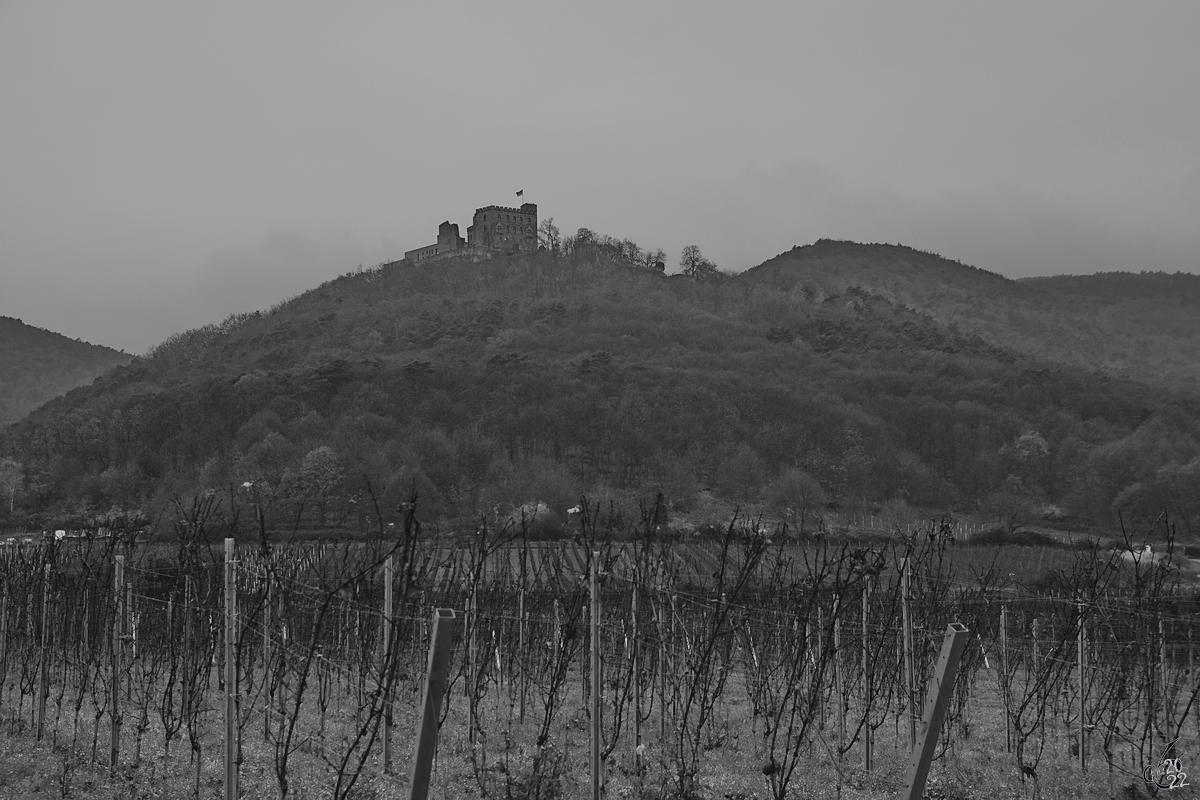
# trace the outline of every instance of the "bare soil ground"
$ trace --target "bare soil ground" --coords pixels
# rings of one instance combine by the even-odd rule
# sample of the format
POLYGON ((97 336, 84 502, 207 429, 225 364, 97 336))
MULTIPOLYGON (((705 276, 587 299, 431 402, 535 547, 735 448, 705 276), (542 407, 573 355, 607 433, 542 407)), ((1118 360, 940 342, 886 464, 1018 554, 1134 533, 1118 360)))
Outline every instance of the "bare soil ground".
MULTIPOLYGON (((7 717, 0 731, 0 798, 95 798, 99 800, 183 799, 193 797, 196 771, 185 740, 173 742, 170 759, 162 758, 161 735, 153 726, 146 732, 139 764, 132 765, 133 741, 123 742, 123 765, 112 775, 106 765, 90 763, 90 742, 72 752, 66 722, 58 735, 36 743, 27 725, 7 717)), ((519 723, 508 695, 489 694, 480 711, 484 734, 471 743, 460 690, 442 730, 430 797, 440 800, 479 797, 514 798, 529 796, 536 730, 534 700, 530 698, 525 723, 519 723)), ((1012 800, 1035 797, 1035 783, 1018 770, 1014 756, 1006 752, 1004 720, 991 673, 984 673, 973 690, 966 715, 953 724, 951 741, 932 766, 926 796, 934 800, 1012 800)), ((790 798, 888 800, 902 796, 907 766, 907 731, 890 716, 877 733, 874 769, 869 773, 862 768, 862 746, 856 743, 837 765, 831 755, 837 740, 837 723, 830 713, 794 776, 790 798)), ((760 720, 754 719, 744 691, 731 684, 701 758, 698 797, 716 800, 741 800, 771 796, 763 768, 768 761, 760 720)), ((1081 775, 1073 748, 1074 731, 1051 721, 1038 769, 1037 793, 1043 800, 1150 797, 1131 746, 1119 746, 1111 778, 1096 738, 1089 745, 1089 768, 1081 775)), ((566 704, 552 732, 541 789, 543 798, 589 798, 588 722, 578 683, 566 691, 566 704)), ((619 746, 606 763, 605 797, 622 799, 672 797, 671 773, 656 713, 644 725, 643 770, 635 769, 631 730, 626 726, 619 746)), ((290 763, 291 797, 301 800, 329 797, 337 774, 329 759, 349 727, 347 719, 330 718, 324 740, 316 735, 316 720, 305 717, 301 724, 302 736, 290 763)), ((407 799, 417 698, 399 697, 394 738, 394 774, 383 775, 377 744, 351 797, 361 800, 407 799)), ((242 798, 278 798, 279 792, 273 769, 273 746, 264 742, 257 717, 243 730, 242 798)), ((224 798, 218 723, 204 730, 199 786, 201 798, 224 798)), ((1185 770, 1200 760, 1200 725, 1191 723, 1176 748, 1185 770)), ((1173 799, 1193 796, 1191 786, 1166 793, 1173 799)), ((102 728, 99 753, 107 754, 107 738, 102 728)))

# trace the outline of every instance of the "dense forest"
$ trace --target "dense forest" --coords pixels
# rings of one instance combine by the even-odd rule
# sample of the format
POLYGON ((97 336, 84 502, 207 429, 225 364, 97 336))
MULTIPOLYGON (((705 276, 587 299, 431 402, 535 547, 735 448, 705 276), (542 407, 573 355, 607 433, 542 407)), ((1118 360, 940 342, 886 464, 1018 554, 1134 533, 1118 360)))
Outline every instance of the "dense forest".
POLYGON ((59 334, 29 325, 17 319, 0 315, 0 425, 13 422, 48 400, 94 378, 115 366, 129 363, 132 357, 116 350, 68 338, 59 334))
MULTIPOLYGON (((1131 320, 1090 312, 1083 333, 1072 320, 1105 297, 1081 299, 1068 278, 1047 291, 905 247, 821 241, 733 277, 708 266, 670 277, 633 245, 590 235, 570 237, 561 252, 413 265, 406 262, 353 272, 264 311, 173 336, 139 359, 52 401, 0 434, 0 462, 9 464, 1 520, 36 525, 134 509, 152 518, 175 501, 209 491, 234 494, 260 511, 270 527, 373 526, 417 487, 425 515, 452 527, 544 505, 552 525, 584 492, 619 514, 637 499, 663 492, 676 527, 705 524, 738 505, 798 524, 832 509, 871 511, 885 506, 970 515, 1011 526, 1034 520, 1108 529, 1117 519, 1173 514, 1182 535, 1200 532, 1200 397, 1191 384, 1200 359, 1158 379, 1185 350, 1172 344, 1153 368, 1115 370, 1131 320)), ((1173 336, 1186 340, 1198 326, 1182 326, 1173 336)))

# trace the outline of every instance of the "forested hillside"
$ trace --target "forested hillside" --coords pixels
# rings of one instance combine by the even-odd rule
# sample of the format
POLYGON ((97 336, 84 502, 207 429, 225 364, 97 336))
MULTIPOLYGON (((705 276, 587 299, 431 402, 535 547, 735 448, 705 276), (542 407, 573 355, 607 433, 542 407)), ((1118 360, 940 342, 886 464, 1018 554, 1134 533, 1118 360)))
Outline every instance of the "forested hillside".
POLYGON ((1200 363, 1200 275, 1184 273, 1167 274, 1159 272, 1139 273, 1114 272, 1082 276, 1059 276, 1027 279, 1021 282, 1052 299, 1058 304, 1073 309, 1075 313, 1103 320, 1119 331, 1133 351, 1135 361, 1148 363, 1163 378, 1199 385, 1200 363))
POLYGON ((1121 376, 1200 389, 1200 275, 1152 273, 1106 273, 1089 276, 1063 276, 1012 281, 1002 276, 898 245, 870 245, 824 240, 812 245, 797 247, 744 274, 746 278, 779 291, 799 292, 818 298, 859 286, 932 316, 936 320, 982 336, 988 342, 1061 363, 1121 376))
MULTIPOLYGON (((1150 383, 1088 368, 1086 354, 1060 335, 1050 300, 1028 285, 901 247, 822 243, 790 252, 740 276, 666 277, 599 248, 575 246, 566 255, 415 266, 406 263, 349 274, 272 309, 172 337, 146 356, 50 403, 7 432, 0 452, 22 466, 14 513, 59 518, 112 509, 156 509, 206 490, 237 491, 263 509, 272 525, 373 524, 369 485, 381 506, 394 508, 415 484, 427 518, 451 522, 539 501, 559 515, 585 491, 600 499, 664 492, 676 520, 700 518, 716 504, 744 504, 796 522, 817 509, 907 504, 928 513, 965 512, 1004 522, 1060 518, 1108 526, 1119 510, 1128 515, 1178 514, 1183 533, 1200 527, 1200 398, 1181 383, 1150 383), (950 323, 969 309, 980 310, 976 325, 950 323), (940 303, 952 311, 933 314, 918 308, 940 303)), ((1096 320, 1092 349, 1111 348, 1103 320, 1096 320)))
POLYGON ((28 325, 18 319, 0 316, 0 425, 11 423, 49 399, 88 382, 110 368, 128 363, 132 357, 109 348, 71 339, 56 333, 28 325))

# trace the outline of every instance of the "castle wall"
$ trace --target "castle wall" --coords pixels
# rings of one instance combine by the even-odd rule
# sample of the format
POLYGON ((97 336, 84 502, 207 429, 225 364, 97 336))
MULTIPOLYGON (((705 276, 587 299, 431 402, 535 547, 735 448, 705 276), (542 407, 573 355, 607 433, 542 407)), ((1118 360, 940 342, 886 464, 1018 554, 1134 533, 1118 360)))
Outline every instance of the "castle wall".
POLYGON ((448 247, 447 249, 437 243, 405 252, 404 259, 415 262, 428 259, 433 256, 444 252, 448 252, 448 247))
POLYGON ((405 252, 405 259, 412 261, 426 260, 435 256, 443 255, 464 249, 467 245, 465 240, 461 237, 457 223, 446 221, 440 225, 437 240, 434 244, 405 252))
MULTIPOLYGON (((489 260, 496 255, 495 251, 484 248, 476 248, 465 247, 449 250, 442 250, 438 252, 429 252, 417 257, 413 257, 419 252, 415 250, 406 252, 405 259, 412 263, 432 263, 450 259, 464 259, 474 262, 489 260)), ((391 262, 395 265, 403 262, 391 262)), ((421 248, 418 250, 426 250, 430 248, 421 248)), ((391 263, 384 266, 391 266, 391 263)))
POLYGON ((458 225, 447 221, 440 224, 436 243, 404 252, 405 259, 414 262, 445 258, 452 255, 463 255, 465 250, 500 250, 535 251, 538 245, 537 230, 537 205, 532 203, 526 203, 518 208, 497 206, 489 206, 476 209, 472 225, 468 227, 466 240, 460 235, 458 225))

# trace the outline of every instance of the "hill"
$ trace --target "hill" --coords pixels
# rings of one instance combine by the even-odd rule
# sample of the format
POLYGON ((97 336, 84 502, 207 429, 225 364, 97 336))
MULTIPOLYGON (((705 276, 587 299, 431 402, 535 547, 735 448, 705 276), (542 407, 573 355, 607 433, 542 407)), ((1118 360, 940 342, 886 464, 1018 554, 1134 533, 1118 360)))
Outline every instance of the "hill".
POLYGON ((939 322, 980 335, 987 342, 1061 364, 1102 371, 1112 375, 1200 389, 1200 274, 1120 273, 1014 280, 932 254, 897 245, 871 245, 825 240, 795 248, 743 274, 746 279, 773 289, 817 298, 844 294, 850 287, 859 287, 929 315, 939 322))
POLYGON ((1111 332, 1109 338, 1121 342, 1130 372, 1145 366, 1144 374, 1157 374, 1160 378, 1197 386, 1197 365, 1200 361, 1200 274, 1145 272, 1140 273, 1114 272, 1082 276, 1061 276, 1023 279, 1023 283, 1054 302, 1055 306, 1071 308, 1075 315, 1102 321, 1111 332))
POLYGON ((98 345, 71 339, 56 333, 28 325, 18 319, 0 316, 0 400, 0 426, 13 422, 53 397, 86 383, 113 367, 130 363, 132 356, 98 345))
POLYGON ((912 506, 933 512, 969 513, 1009 523, 1036 518, 1108 525, 1117 511, 1154 518, 1166 505, 1189 530, 1200 528, 1200 501, 1190 489, 1200 471, 1200 396, 1181 384, 1152 383, 1089 368, 1079 352, 1024 328, 1031 314, 1048 323, 1058 299, 1040 295, 1038 288, 904 248, 824 242, 791 252, 736 277, 699 281, 638 268, 607 252, 578 245, 565 256, 396 265, 348 274, 269 310, 173 336, 153 351, 36 411, 0 439, 0 453, 24 465, 22 513, 63 518, 116 508, 158 509, 208 490, 263 513, 273 526, 371 526, 418 488, 426 519, 498 521, 517 504, 541 502, 559 515, 585 491, 627 517, 638 510, 623 498, 663 491, 678 525, 718 516, 740 503, 801 524, 817 510, 912 506), (988 312, 974 328, 947 320, 974 304, 988 312))

